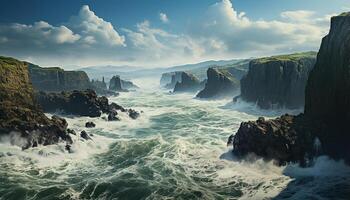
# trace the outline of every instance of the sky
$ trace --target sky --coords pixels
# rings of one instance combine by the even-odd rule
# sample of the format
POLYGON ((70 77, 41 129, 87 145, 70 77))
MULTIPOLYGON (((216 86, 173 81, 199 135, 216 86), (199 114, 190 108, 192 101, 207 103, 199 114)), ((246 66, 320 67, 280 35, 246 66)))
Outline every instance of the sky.
POLYGON ((42 66, 60 66, 66 68, 78 68, 87 66, 120 65, 128 65, 144 67, 166 67, 209 60, 224 60, 265 56, 312 50, 318 50, 322 37, 327 34, 331 17, 346 11, 350 11, 350 0, 344 0, 171 0, 106 0, 102 1, 92 0, 63 0, 57 1, 35 0, 28 1, 20 0, 2 0, 0 10, 0 55, 14 57, 22 60, 26 60, 42 66))

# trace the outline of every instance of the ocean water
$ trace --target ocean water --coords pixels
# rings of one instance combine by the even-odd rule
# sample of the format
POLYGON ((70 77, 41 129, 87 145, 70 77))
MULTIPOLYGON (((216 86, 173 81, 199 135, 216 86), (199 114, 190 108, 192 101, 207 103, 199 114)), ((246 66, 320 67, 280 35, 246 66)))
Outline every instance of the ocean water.
POLYGON ((241 121, 254 120, 260 116, 273 117, 285 112, 296 113, 301 111, 288 111, 284 110, 269 112, 259 110, 254 105, 243 103, 231 104, 229 99, 217 101, 204 101, 193 98, 193 94, 173 94, 155 87, 158 83, 151 80, 135 80, 143 89, 135 92, 123 93, 117 97, 111 97, 110 101, 116 102, 126 107, 130 107, 143 112, 139 119, 133 120, 124 115, 121 122, 108 122, 100 118, 65 116, 71 128, 78 132, 85 130, 92 135, 93 140, 86 141, 74 136, 73 154, 64 150, 65 143, 48 146, 42 146, 22 151, 19 147, 10 145, 8 136, 1 138, 0 149, 0 199, 350 199, 350 168, 341 161, 333 161, 326 157, 317 158, 313 167, 301 168, 293 164, 281 167, 276 166, 272 163, 252 156, 240 161, 232 155, 230 147, 226 146, 227 137, 238 129, 241 121), (92 120, 97 126, 91 129, 85 129, 84 123, 92 120))

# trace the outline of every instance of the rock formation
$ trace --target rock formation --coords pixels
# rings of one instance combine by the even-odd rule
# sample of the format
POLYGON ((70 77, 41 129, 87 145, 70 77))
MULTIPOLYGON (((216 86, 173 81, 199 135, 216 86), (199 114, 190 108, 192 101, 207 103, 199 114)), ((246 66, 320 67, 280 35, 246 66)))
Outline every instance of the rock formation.
POLYGON ((120 76, 116 75, 115 77, 114 75, 110 81, 109 89, 115 91, 122 92, 126 92, 130 90, 134 90, 140 88, 134 84, 130 81, 126 81, 121 79, 120 76))
POLYGON ((178 82, 176 83, 174 88, 174 92, 195 92, 201 89, 202 86, 200 81, 195 76, 191 74, 186 72, 182 72, 181 75, 181 82, 178 82))
POLYGON ((207 71, 207 76, 208 78, 204 89, 197 94, 197 97, 202 98, 209 98, 218 97, 233 96, 235 92, 239 89, 239 81, 236 80, 230 73, 225 70, 220 70, 213 68, 209 68, 207 71))
POLYGON ((58 111, 62 111, 67 114, 82 116, 95 117, 100 117, 102 113, 111 114, 109 113, 118 114, 114 111, 120 110, 122 112, 126 112, 133 119, 139 118, 139 114, 137 111, 130 109, 126 109, 119 105, 114 103, 109 104, 108 100, 105 96, 98 97, 96 93, 93 90, 77 91, 76 90, 71 92, 51 93, 40 92, 36 93, 35 98, 38 103, 43 109, 46 112, 50 113, 58 111))
POLYGON ((305 88, 308 76, 310 71, 313 67, 316 59, 316 52, 307 52, 305 53, 301 53, 264 58, 252 60, 250 63, 248 74, 241 79, 241 98, 246 101, 257 103, 258 106, 264 109, 268 109, 278 107, 284 107, 292 109, 300 108, 304 106, 305 92, 305 88))
POLYGON ((320 121, 320 123, 328 125, 329 129, 318 135, 326 152, 334 157, 338 157, 350 159, 350 134, 348 126, 350 122, 350 35, 350 13, 342 13, 344 14, 331 18, 331 28, 329 34, 323 38, 314 69, 311 71, 306 88, 306 92, 305 115, 313 119, 320 121))
POLYGON ((72 141, 67 131, 67 123, 64 119, 54 116, 50 119, 44 115, 44 114, 35 103, 32 84, 31 85, 28 70, 28 63, 22 62, 12 58, 0 57, 0 135, 8 135, 11 133, 17 133, 26 140, 25 144, 22 144, 22 148, 34 147, 40 144, 45 145, 54 144, 62 140, 72 143, 72 141))
POLYGON ((85 72, 81 71, 66 71, 58 67, 45 68, 35 65, 31 63, 27 63, 29 71, 30 78, 33 85, 34 89, 39 91, 56 92, 64 91, 79 90, 83 90, 88 89, 92 87, 90 83, 89 78, 85 72))
POLYGON ((323 38, 315 66, 311 72, 306 87, 305 114, 301 114, 297 116, 283 116, 274 120, 259 120, 256 122, 243 122, 235 135, 230 137, 229 143, 233 142, 234 152, 238 155, 245 155, 250 152, 268 158, 276 159, 280 162, 299 162, 303 163, 303 157, 307 158, 313 155, 317 154, 313 145, 317 145, 318 149, 322 149, 320 153, 328 155, 334 158, 340 158, 350 162, 350 145, 349 147, 350 136, 348 128, 350 121, 350 76, 349 72, 350 68, 350 33, 350 13, 346 13, 332 18, 331 23, 331 28, 329 34, 323 38))
POLYGON ((165 73, 163 74, 161 79, 161 83, 163 82, 166 84, 162 85, 165 87, 163 88, 170 89, 174 89, 175 86, 177 82, 181 82, 182 71, 177 71, 179 72, 175 72, 165 73))

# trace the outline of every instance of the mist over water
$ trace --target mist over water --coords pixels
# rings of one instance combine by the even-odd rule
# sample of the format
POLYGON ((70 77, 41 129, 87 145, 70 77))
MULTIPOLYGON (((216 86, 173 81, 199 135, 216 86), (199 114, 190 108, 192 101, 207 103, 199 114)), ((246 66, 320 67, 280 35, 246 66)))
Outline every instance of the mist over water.
POLYGON ((300 112, 283 110, 268 112, 259 110, 253 105, 242 102, 234 105, 228 102, 232 99, 204 101, 193 98, 194 94, 171 94, 167 91, 158 88, 158 78, 133 80, 141 89, 135 92, 123 93, 117 97, 110 97, 110 101, 144 112, 139 119, 133 120, 124 115, 121 122, 108 122, 100 118, 96 118, 65 116, 71 128, 78 132, 84 130, 93 135, 93 140, 85 141, 76 136, 72 148, 73 154, 64 150, 65 144, 38 147, 22 151, 19 147, 11 145, 8 138, 1 138, 0 149, 0 198, 5 199, 173 199, 333 199, 348 199, 350 195, 350 168, 340 161, 334 161, 324 157, 317 158, 313 167, 303 169, 294 164, 278 168, 272 163, 252 156, 244 160, 237 160, 231 153, 231 149, 226 144, 228 136, 238 130, 241 121, 255 120, 260 116, 274 117, 286 112, 293 114, 300 112), (83 125, 88 121, 96 122, 96 127, 88 130, 83 125))

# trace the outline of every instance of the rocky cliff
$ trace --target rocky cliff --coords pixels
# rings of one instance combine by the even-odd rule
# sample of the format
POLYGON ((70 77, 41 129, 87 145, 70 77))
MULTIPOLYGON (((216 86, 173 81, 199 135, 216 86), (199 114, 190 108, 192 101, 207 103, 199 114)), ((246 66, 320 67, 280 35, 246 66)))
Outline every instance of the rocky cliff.
POLYGON ((201 89, 203 86, 199 80, 195 76, 191 74, 186 72, 182 72, 181 75, 181 82, 177 82, 175 85, 173 93, 174 92, 195 92, 201 89))
POLYGON ((348 126, 350 122, 350 58, 349 51, 350 53, 350 13, 346 13, 332 18, 331 23, 331 28, 329 34, 323 38, 315 66, 310 73, 306 88, 305 113, 298 116, 291 116, 283 117, 272 120, 262 120, 255 122, 243 122, 236 134, 230 137, 228 143, 233 143, 234 151, 237 155, 245 155, 250 152, 268 158, 276 159, 281 162, 302 162, 302 157, 308 158, 313 155, 325 154, 335 158, 340 158, 350 162, 350 136, 348 126))
POLYGON ((127 91, 122 88, 122 82, 120 76, 116 76, 118 75, 115 76, 114 75, 110 81, 109 86, 109 90, 117 91, 122 92, 124 92, 127 91))
POLYGON ((27 63, 29 71, 30 78, 32 83, 35 90, 42 91, 58 91, 58 92, 62 91, 81 90, 88 89, 92 87, 90 83, 89 78, 85 72, 81 71, 66 71, 58 67, 45 68, 35 65, 31 63, 27 63))
POLYGON ((32 84, 31 85, 28 70, 28 63, 22 62, 12 58, 0 57, 0 134, 12 134, 17 133, 26 140, 25 144, 21 144, 22 148, 34 147, 40 144, 45 145, 53 144, 59 142, 59 140, 65 140, 71 144, 72 141, 67 131, 67 123, 65 120, 55 116, 51 119, 47 118, 35 103, 32 84))
POLYGON ((166 73, 162 74, 161 83, 161 87, 162 86, 167 89, 174 89, 175 86, 177 82, 181 82, 182 71, 176 71, 178 72, 174 72, 166 73), (163 82, 164 85, 162 85, 163 82))
POLYGON ((308 76, 315 63, 316 57, 316 52, 307 52, 305 53, 301 53, 263 58, 252 60, 250 63, 248 74, 241 79, 241 98, 246 101, 257 103, 258 106, 264 109, 268 109, 278 107, 284 107, 292 109, 304 107, 305 92, 305 88, 308 76))
POLYGON ((124 89, 129 90, 133 90, 138 89, 140 88, 131 81, 121 80, 121 87, 124 89))
POLYGON ((231 97, 238 91, 239 87, 239 81, 234 77, 226 70, 220 70, 213 68, 209 68, 207 71, 207 83, 205 84, 205 88, 197 94, 197 97, 202 98, 224 97, 229 96, 231 97))
POLYGON ((314 69, 311 71, 306 89, 306 94, 305 115, 313 119, 322 121, 321 123, 326 124, 330 127, 329 131, 319 135, 320 138, 326 151, 335 156, 345 157, 350 160, 349 148, 350 136, 348 125, 350 122, 350 53, 350 13, 342 13, 344 14, 331 18, 331 28, 329 34, 323 38, 314 69))

